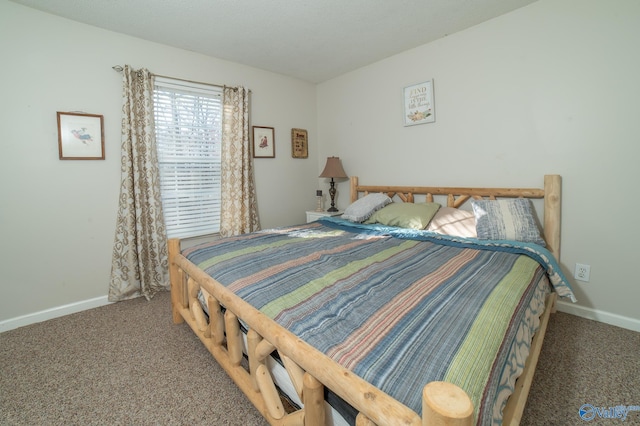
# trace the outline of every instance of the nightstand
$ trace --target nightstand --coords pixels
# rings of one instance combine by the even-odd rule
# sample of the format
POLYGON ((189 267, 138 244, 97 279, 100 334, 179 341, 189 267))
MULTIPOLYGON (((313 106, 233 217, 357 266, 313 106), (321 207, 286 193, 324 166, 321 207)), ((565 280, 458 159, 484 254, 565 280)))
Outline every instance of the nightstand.
POLYGON ((340 216, 345 212, 341 211, 336 212, 320 211, 306 211, 306 217, 307 223, 312 222, 322 217, 327 217, 340 216))

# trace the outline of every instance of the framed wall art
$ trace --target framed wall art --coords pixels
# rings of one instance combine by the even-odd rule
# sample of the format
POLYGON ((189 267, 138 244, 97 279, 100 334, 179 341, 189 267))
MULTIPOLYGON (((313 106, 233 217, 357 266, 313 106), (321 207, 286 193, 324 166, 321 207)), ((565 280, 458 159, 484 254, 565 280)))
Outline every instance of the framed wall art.
POLYGON ((273 127, 253 126, 253 158, 275 158, 275 148, 274 129, 273 127))
POLYGON ((291 132, 292 142, 292 158, 308 158, 308 135, 307 130, 295 128, 293 128, 291 132))
POLYGON ((105 160, 104 139, 104 124, 102 115, 71 112, 57 112, 58 134, 59 156, 59 160, 105 160))
POLYGON ((406 87, 403 89, 404 109, 404 126, 410 126, 414 125, 435 122, 434 94, 433 89, 433 79, 425 82, 406 87))

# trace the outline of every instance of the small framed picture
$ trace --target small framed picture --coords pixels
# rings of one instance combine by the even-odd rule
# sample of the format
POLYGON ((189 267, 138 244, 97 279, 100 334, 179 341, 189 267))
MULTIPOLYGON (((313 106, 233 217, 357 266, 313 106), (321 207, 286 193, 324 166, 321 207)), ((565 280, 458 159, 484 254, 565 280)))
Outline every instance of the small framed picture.
POLYGON ((435 122, 435 114, 433 84, 433 79, 425 82, 406 87, 403 89, 404 101, 404 126, 410 126, 420 124, 435 122))
POLYGON ((103 116, 94 114, 63 112, 57 112, 58 134, 59 156, 59 160, 105 160, 104 141, 104 129, 103 116))
POLYGON ((293 128, 291 133, 292 141, 292 158, 308 158, 308 135, 307 130, 303 129, 293 128))
POLYGON ((273 127, 253 126, 253 158, 275 158, 275 150, 274 129, 273 127))

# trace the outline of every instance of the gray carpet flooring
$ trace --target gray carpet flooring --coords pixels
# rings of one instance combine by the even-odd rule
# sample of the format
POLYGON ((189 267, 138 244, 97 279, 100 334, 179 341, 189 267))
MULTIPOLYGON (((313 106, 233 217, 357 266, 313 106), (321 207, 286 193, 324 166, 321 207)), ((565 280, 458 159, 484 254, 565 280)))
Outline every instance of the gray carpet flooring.
MULTIPOLYGON (((150 301, 141 298, 98 308, 5 332, 0 334, 0 425, 267 425, 264 420, 232 382, 186 325, 174 325, 171 320, 169 294, 160 293, 150 301)), ((640 334, 627 330, 561 313, 552 316, 522 425, 575 425, 585 423, 577 413, 582 405, 591 404, 595 407, 640 406, 640 334)), ((640 412, 629 412, 624 425, 640 424, 640 412)), ((591 424, 622 424, 621 420, 603 419, 597 416, 591 424)))

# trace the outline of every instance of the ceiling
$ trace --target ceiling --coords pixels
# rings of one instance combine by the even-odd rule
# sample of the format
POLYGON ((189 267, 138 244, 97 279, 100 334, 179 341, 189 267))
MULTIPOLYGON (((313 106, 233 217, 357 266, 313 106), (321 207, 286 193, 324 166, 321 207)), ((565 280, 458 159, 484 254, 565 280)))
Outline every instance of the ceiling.
POLYGON ((350 71, 465 29, 529 4, 537 0, 222 0, 11 0, 16 3, 101 28, 235 62, 316 83, 322 82, 350 71))

